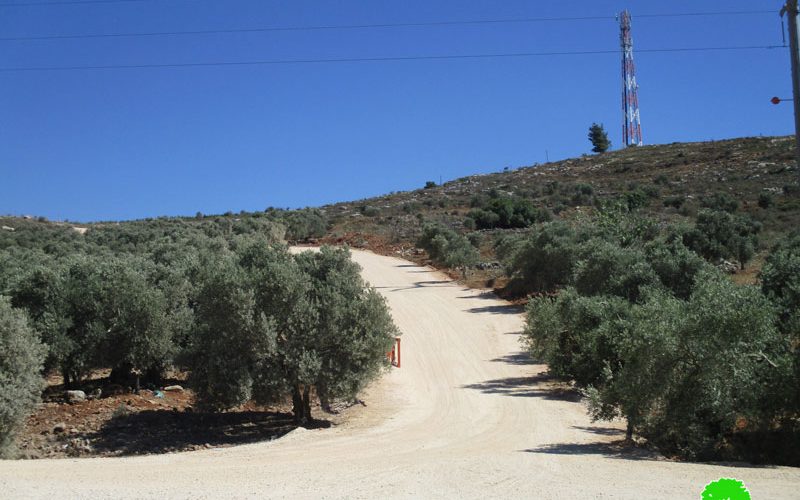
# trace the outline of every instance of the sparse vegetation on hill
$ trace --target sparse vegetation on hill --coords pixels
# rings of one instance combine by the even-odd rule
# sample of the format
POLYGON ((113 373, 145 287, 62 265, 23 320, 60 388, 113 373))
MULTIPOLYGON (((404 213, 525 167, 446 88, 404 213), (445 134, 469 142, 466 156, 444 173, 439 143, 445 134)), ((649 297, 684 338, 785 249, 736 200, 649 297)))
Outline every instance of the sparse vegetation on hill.
MULTIPOLYGON (((489 174, 466 177, 423 189, 321 207, 331 223, 325 241, 347 243, 381 252, 400 252, 409 258, 426 222, 438 223, 462 233, 478 230, 493 237, 485 238, 481 251, 482 261, 497 261, 492 243, 495 235, 516 233, 552 219, 578 224, 581 218, 594 212, 596 207, 611 202, 620 203, 661 225, 694 224, 701 210, 724 211, 747 220, 748 231, 758 229, 760 244, 752 249, 753 268, 741 277, 752 282, 768 247, 793 227, 800 214, 800 190, 793 152, 794 143, 791 137, 765 137, 698 143, 638 147, 489 174), (513 204, 525 205, 518 213, 536 211, 523 223, 502 225, 498 212, 511 213, 506 207, 513 204), (371 216, 365 218, 358 206, 372 206, 371 216)), ((497 278, 496 272, 475 273, 474 280, 497 278)), ((722 251, 726 259, 737 260, 736 252, 722 251)), ((749 251, 745 240, 742 257, 749 251)))

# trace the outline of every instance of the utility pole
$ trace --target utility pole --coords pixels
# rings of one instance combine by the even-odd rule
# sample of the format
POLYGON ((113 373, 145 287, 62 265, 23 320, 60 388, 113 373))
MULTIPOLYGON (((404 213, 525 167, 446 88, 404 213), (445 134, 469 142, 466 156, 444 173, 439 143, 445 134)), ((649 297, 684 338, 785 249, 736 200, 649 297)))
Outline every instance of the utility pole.
POLYGON ((796 147, 796 160, 800 168, 800 49, 798 41, 798 26, 797 22, 798 14, 798 0, 787 0, 785 5, 780 11, 782 17, 785 13, 788 18, 790 45, 790 52, 792 79, 795 125, 796 147))

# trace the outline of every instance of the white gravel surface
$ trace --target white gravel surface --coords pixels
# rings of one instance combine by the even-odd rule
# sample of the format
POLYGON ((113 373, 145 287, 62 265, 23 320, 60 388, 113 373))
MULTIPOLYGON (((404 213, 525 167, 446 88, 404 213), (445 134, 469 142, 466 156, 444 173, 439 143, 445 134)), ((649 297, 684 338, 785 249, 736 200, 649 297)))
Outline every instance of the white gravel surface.
POLYGON ((444 275, 399 259, 353 251, 366 279, 388 298, 396 323, 402 331, 402 368, 394 370, 366 391, 365 404, 346 424, 328 430, 297 430, 277 441, 229 448, 146 457, 0 462, 0 498, 221 498, 225 497, 332 498, 414 497, 419 498, 699 498, 705 484, 721 477, 734 477, 744 481, 755 500, 800 498, 800 468, 676 463, 645 453, 619 453, 605 443, 621 439, 621 424, 591 423, 582 404, 537 380, 546 367, 528 363, 520 352, 518 336, 523 324, 522 315, 510 313, 505 302, 449 281, 444 275))

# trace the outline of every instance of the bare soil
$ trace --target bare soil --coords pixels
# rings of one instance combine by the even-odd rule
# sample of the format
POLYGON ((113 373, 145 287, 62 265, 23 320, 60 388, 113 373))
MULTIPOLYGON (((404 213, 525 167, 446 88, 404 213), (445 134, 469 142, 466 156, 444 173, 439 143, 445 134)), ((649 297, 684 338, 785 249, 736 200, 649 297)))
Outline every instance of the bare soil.
MULTIPOLYGON (((209 413, 196 410, 194 406, 194 393, 189 389, 171 391, 143 389, 137 393, 125 392, 110 394, 107 373, 101 372, 82 386, 89 394, 91 389, 100 388, 108 395, 73 403, 67 401, 60 377, 51 377, 41 405, 28 419, 17 444, 24 458, 53 458, 119 456, 195 450, 276 439, 295 428, 288 404, 266 407, 250 403, 223 413, 209 413)), ((164 386, 186 385, 184 373, 164 382, 164 386)), ((331 425, 329 421, 320 421, 321 426, 331 425)))

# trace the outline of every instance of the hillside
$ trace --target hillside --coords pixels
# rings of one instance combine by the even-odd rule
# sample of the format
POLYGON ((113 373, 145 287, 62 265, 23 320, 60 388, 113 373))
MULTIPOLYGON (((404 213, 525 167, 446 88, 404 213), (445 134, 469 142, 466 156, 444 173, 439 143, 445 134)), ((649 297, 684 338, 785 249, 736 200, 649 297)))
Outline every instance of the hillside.
MULTIPOLYGON (((704 206, 716 207, 715 195, 724 194, 723 202, 735 201, 737 213, 746 214, 762 224, 761 250, 769 246, 776 237, 794 228, 800 214, 800 188, 793 154, 794 142, 792 137, 759 137, 695 143, 680 143, 639 147, 492 173, 461 178, 437 186, 322 207, 331 222, 327 241, 346 242, 355 247, 367 248, 383 253, 400 253, 408 257, 415 255, 412 249, 424 221, 436 221, 466 233, 465 217, 472 208, 484 206, 493 196, 529 200, 535 207, 546 210, 553 218, 570 220, 609 200, 619 198, 636 200, 642 213, 665 223, 689 220, 704 206)), ((484 260, 492 260, 491 237, 484 237, 481 250, 484 260)), ((494 229, 480 231, 484 236, 522 229, 494 229)))
MULTIPOLYGON (((501 315, 518 322, 519 304, 490 303, 496 296, 463 287, 492 287, 503 297, 529 301, 522 339, 526 355, 550 366, 550 375, 592 392, 592 415, 601 419, 627 418, 626 440, 638 435, 666 455, 694 460, 726 459, 795 465, 798 433, 797 287, 800 237, 783 238, 797 222, 800 196, 791 138, 761 138, 636 148, 461 179, 408 192, 318 208, 260 211, 84 224, 33 217, 0 217, 0 304, 18 336, 44 357, 26 328, 39 332, 47 357, 27 365, 36 392, 41 363, 53 376, 45 405, 31 417, 19 440, 28 456, 180 450, 232 441, 205 433, 193 412, 235 408, 248 413, 249 394, 257 388, 265 398, 256 402, 277 415, 277 425, 251 437, 256 441, 285 431, 289 396, 295 425, 311 421, 310 388, 302 390, 285 363, 306 363, 291 354, 324 344, 307 332, 337 332, 329 328, 305 327, 307 318, 329 318, 320 311, 354 311, 340 302, 348 289, 355 305, 378 314, 362 325, 364 334, 386 333, 369 348, 376 367, 382 366, 395 332, 380 294, 437 288, 451 282, 417 266, 429 262, 462 281, 453 285, 453 309, 465 324, 485 312, 489 331, 501 315), (292 256, 281 242, 344 243, 374 251, 351 254, 382 262, 379 273, 362 266, 371 284, 391 284, 364 293, 347 251, 324 249, 320 253, 292 256), (182 417, 160 414, 148 421, 149 405, 164 402, 167 381, 206 391, 168 404, 182 417), (77 427, 65 390, 77 387, 95 398, 82 407, 94 416, 77 427), (165 427, 127 448, 128 424, 165 427), (228 375, 229 368, 206 370, 206 365, 230 362, 236 366, 257 367, 268 375, 228 375), (281 379, 280 392, 253 383, 281 379), (302 320, 286 322, 277 338, 273 327, 296 313, 302 320), (226 336, 243 341, 244 351, 231 342, 215 343, 226 336), (271 346, 289 349, 262 358, 271 346), (211 381, 229 389, 208 391, 211 381), (142 391, 146 398, 134 400, 126 395, 142 391), (336 292, 335 284, 358 284, 336 292), (715 363, 720 356, 738 363, 715 363), (178 427, 162 426, 164 417, 178 427), (473 296, 484 305, 467 304, 473 296)), ((432 295, 433 307, 417 319, 439 331, 446 305, 432 295)), ((332 348, 319 351, 313 366, 326 367, 322 355, 347 360, 347 354, 332 348)), ((362 312, 352 316, 334 313, 352 330, 362 312)), ((331 385, 320 385, 319 408, 324 410, 331 385)), ((464 380, 465 388, 481 388, 481 380, 464 380)), ((432 342, 434 353, 453 341, 432 342)), ((18 421, 35 408, 33 397, 18 421)), ((250 441, 249 431, 232 442, 250 441)), ((508 376, 489 370, 484 377, 508 376)), ((331 346, 345 345, 337 335, 331 346)))
MULTIPOLYGON (((473 274, 471 284, 483 286, 501 274, 490 268, 496 267, 492 244, 497 234, 525 231, 526 227, 473 229, 467 219, 471 210, 485 207, 492 199, 521 200, 530 204, 546 219, 573 220, 616 198, 635 204, 637 212, 666 224, 692 220, 703 207, 722 208, 749 216, 761 225, 760 246, 751 266, 740 281, 753 280, 765 252, 777 237, 795 228, 800 216, 800 188, 793 152, 793 137, 758 137, 694 143, 679 143, 631 148, 601 154, 465 177, 413 191, 391 193, 383 196, 328 205, 315 209, 286 211, 270 208, 263 212, 245 212, 189 217, 162 217, 138 221, 83 224, 48 223, 42 218, 1 217, 0 221, 6 229, 56 231, 56 238, 72 245, 86 232, 117 234, 130 232, 149 235, 201 230, 208 234, 240 234, 267 230, 270 222, 287 226, 286 239, 296 242, 346 243, 353 247, 425 261, 425 255, 414 247, 425 222, 437 222, 463 233, 479 235, 482 264, 477 267, 491 271, 473 274)), ((18 232, 13 239, 19 244, 21 236, 18 232)))

